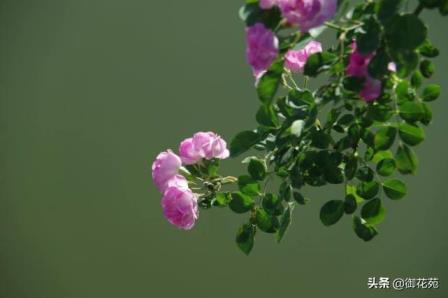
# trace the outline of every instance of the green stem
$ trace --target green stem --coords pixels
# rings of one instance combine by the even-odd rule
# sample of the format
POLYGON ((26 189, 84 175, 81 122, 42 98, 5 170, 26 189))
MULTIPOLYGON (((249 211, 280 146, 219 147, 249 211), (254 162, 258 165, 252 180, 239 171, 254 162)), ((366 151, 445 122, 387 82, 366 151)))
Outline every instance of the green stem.
POLYGON ((425 8, 423 4, 421 3, 419 3, 419 4, 413 13, 413 14, 418 16, 424 9, 425 8))

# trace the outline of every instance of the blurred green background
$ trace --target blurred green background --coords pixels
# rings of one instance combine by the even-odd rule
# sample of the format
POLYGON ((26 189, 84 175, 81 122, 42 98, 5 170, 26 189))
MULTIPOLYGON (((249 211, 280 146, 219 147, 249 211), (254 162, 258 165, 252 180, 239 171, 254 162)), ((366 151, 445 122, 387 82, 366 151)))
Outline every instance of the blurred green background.
MULTIPOLYGON (((318 221, 318 210, 325 201, 342 197, 341 188, 327 188, 311 191, 312 204, 295 209, 294 224, 281 245, 276 244, 272 237, 259 234, 251 257, 243 256, 234 243, 235 231, 246 218, 222 209, 201 213, 199 224, 192 232, 179 231, 167 223, 161 213, 160 196, 150 180, 150 164, 157 153, 168 148, 176 149, 180 140, 200 130, 214 130, 229 139, 240 130, 255 127, 254 115, 258 105, 249 68, 245 63, 243 24, 238 20, 237 10, 243 1, 53 0, 1 0, 0 9, 0 298, 63 298, 216 297, 448 297, 448 248, 446 183, 448 168, 448 157, 446 153, 448 124, 448 49, 446 22, 434 11, 423 16, 431 25, 431 36, 444 55, 436 60, 438 72, 434 79, 443 84, 444 98, 434 103, 434 123, 427 133, 427 141, 417 149, 422 163, 417 176, 407 178, 410 196, 399 202, 387 202, 388 218, 380 227, 381 233, 372 243, 364 243, 353 234, 349 216, 334 227, 326 228, 318 221), (439 277, 442 289, 397 291, 389 290, 367 290, 367 279, 374 276, 401 277, 439 277)), ((224 173, 238 175, 244 170, 236 159, 225 163, 224 173)))

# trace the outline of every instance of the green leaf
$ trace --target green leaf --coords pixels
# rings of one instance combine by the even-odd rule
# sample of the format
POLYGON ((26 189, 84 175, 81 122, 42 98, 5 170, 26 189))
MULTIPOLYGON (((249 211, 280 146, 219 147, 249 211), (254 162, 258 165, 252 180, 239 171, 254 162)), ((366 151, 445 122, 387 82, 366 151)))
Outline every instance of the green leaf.
POLYGON ((444 16, 448 15, 448 0, 441 0, 441 1, 440 5, 439 10, 442 16, 444 16))
POLYGON ((276 239, 278 243, 280 243, 286 233, 286 232, 291 224, 292 220, 292 214, 294 207, 293 203, 292 205, 291 203, 286 209, 280 219, 280 225, 278 230, 277 233, 276 239))
POLYGON ((292 187, 287 181, 283 181, 285 182, 282 182, 279 188, 279 195, 281 199, 282 200, 288 202, 292 200, 292 187))
POLYGON ((403 1, 401 0, 380 0, 377 4, 375 9, 379 20, 384 23, 394 16, 399 10, 403 1))
POLYGON ((441 92, 441 88, 439 85, 435 84, 431 84, 426 87, 423 92, 423 100, 428 102, 433 101, 439 98, 441 92))
POLYGON ((356 187, 353 185, 347 184, 345 190, 347 195, 351 195, 355 198, 357 205, 362 204, 365 200, 357 194, 357 187, 356 187))
POLYGON ((438 7, 440 2, 440 0, 420 0, 419 2, 426 8, 428 9, 432 9, 438 7))
POLYGON ((328 202, 321 208, 320 215, 320 219, 325 226, 329 226, 333 225, 339 221, 342 217, 344 213, 345 206, 344 201, 340 200, 333 200, 328 202))
POLYGON ((243 131, 236 135, 232 140, 230 144, 230 153, 232 157, 236 157, 246 152, 260 140, 259 136, 256 132, 250 131, 243 131))
POLYGON ((368 54, 373 52, 379 47, 380 43, 381 25, 372 17, 371 17, 365 21, 362 27, 363 33, 358 36, 357 41, 357 46, 359 51, 364 54, 368 54))
POLYGON ((354 92, 360 92, 363 88, 365 80, 365 78, 360 77, 348 76, 344 78, 343 85, 346 90, 354 92))
POLYGON ((393 144, 395 140, 397 132, 397 129, 393 127, 384 127, 379 129, 374 138, 375 149, 378 150, 386 150, 390 148, 393 144))
POLYGON ((251 197, 244 194, 240 192, 235 192, 231 194, 232 199, 229 204, 230 209, 236 213, 240 214, 245 213, 249 211, 253 208, 254 204, 254 199, 251 197))
POLYGON ((332 64, 336 62, 337 58, 337 56, 331 53, 327 52, 323 52, 321 53, 316 53, 310 56, 308 59, 304 69, 304 73, 306 76, 315 77, 320 73, 324 71, 329 69, 332 64))
POLYGON ((379 175, 387 177, 387 176, 391 176, 394 172, 396 168, 396 164, 394 159, 388 158, 387 158, 380 161, 377 166, 377 172, 379 175))
POLYGON ((408 101, 400 105, 399 109, 401 118, 409 122, 415 122, 419 121, 422 117, 424 112, 422 106, 419 102, 408 101))
POLYGON ((355 196, 351 194, 348 194, 345 199, 344 206, 344 210, 346 214, 353 214, 357 209, 358 204, 355 196))
POLYGON ((361 211, 361 215, 364 220, 369 224, 372 225, 376 225, 380 223, 384 220, 385 216, 385 209, 383 208, 381 200, 377 198, 366 203, 363 207, 361 211))
POLYGON ((321 149, 327 149, 333 141, 331 135, 328 134, 321 130, 317 130, 312 132, 311 140, 312 142, 311 146, 321 149))
POLYGON ((391 150, 387 150, 385 151, 379 151, 374 154, 373 158, 373 162, 378 163, 382 160, 386 158, 394 158, 394 156, 391 150))
POLYGON ((415 88, 417 89, 421 87, 423 81, 423 77, 420 71, 415 71, 417 72, 414 72, 411 78, 411 85, 415 88))
POLYGON ((418 159, 414 151, 409 147, 405 145, 400 145, 397 151, 396 158, 397 167, 400 173, 405 174, 415 174, 418 166, 418 159))
POLYGON ((383 50, 379 50, 374 56, 369 63, 368 67, 368 71, 371 76, 375 78, 380 79, 386 74, 389 72, 388 65, 391 61, 391 60, 388 54, 383 50))
POLYGON ((425 138, 425 133, 423 129, 416 125, 412 124, 405 123, 401 123, 399 127, 399 133, 400 137, 404 143, 411 146, 415 146, 421 143, 425 138))
POLYGON ((397 52, 392 52, 391 54, 392 56, 392 60, 396 63, 397 67, 397 75, 401 78, 405 78, 407 77, 417 69, 419 62, 419 55, 413 50, 400 50, 397 52))
POLYGON ((427 28, 423 22, 416 15, 412 14, 405 14, 403 15, 395 15, 386 25, 385 31, 388 44, 393 50, 397 52, 402 51, 411 51, 415 49, 421 45, 426 39, 427 35, 427 28))
POLYGON ((315 104, 315 100, 313 94, 308 90, 301 90, 293 89, 295 90, 291 90, 288 94, 288 98, 294 105, 298 107, 307 106, 311 106, 315 104))
POLYGON ((379 193, 380 187, 379 183, 375 181, 372 181, 368 182, 364 182, 359 184, 357 188, 357 194, 361 197, 367 200, 373 199, 379 193))
POLYGON ((357 236, 367 242, 368 241, 372 240, 374 237, 378 235, 378 231, 373 226, 369 225, 366 221, 361 218, 357 216, 356 215, 353 219, 353 228, 357 236))
POLYGON ((396 90, 396 94, 399 100, 400 101, 404 101, 409 99, 410 90, 410 86, 409 81, 405 80, 402 80, 401 82, 397 84, 396 90))
POLYGON ((279 227, 279 222, 277 218, 277 217, 271 215, 266 212, 265 210, 261 209, 257 209, 256 211, 256 215, 255 215, 257 227, 261 230, 267 233, 276 233, 279 227))
MULTIPOLYGON (((438 56, 439 55, 439 51, 428 39, 419 47, 418 51, 422 56, 430 58, 434 58, 438 56)), ((440 0, 436 0, 438 1, 440 0)))
POLYGON ((387 121, 393 116, 394 112, 392 108, 386 105, 369 105, 367 111, 367 117, 372 120, 381 122, 385 122, 387 121))
POLYGON ((354 178, 358 168, 358 158, 355 156, 350 156, 349 158, 348 156, 345 166, 345 175, 347 180, 351 180, 354 178))
POLYGON ((421 123, 425 125, 429 125, 431 123, 433 115, 432 112, 431 108, 428 104, 424 103, 422 105, 423 112, 421 120, 420 118, 421 123))
POLYGON ((425 78, 431 78, 435 72, 435 67, 434 63, 428 60, 423 60, 420 65, 420 71, 425 78))
POLYGON ((201 166, 200 170, 207 176, 211 177, 215 177, 217 174, 219 170, 220 164, 220 160, 218 159, 214 159, 210 160, 204 160, 203 163, 204 163, 204 167, 202 168, 201 166))
POLYGON ((283 213, 284 208, 282 204, 282 200, 277 196, 273 194, 267 193, 264 197, 262 201, 262 205, 265 210, 269 213, 273 215, 279 215, 283 213))
POLYGON ((266 127, 270 127, 274 128, 278 127, 280 122, 277 114, 274 109, 272 105, 262 105, 259 109, 256 115, 256 119, 259 124, 266 127))
POLYGON ((374 172, 371 168, 367 166, 360 167, 356 174, 356 176, 358 180, 368 182, 373 180, 374 176, 374 172))
POLYGON ((257 86, 257 92, 260 100, 265 104, 271 104, 277 91, 281 81, 281 77, 283 72, 283 66, 284 60, 279 60, 272 65, 269 69, 262 77, 259 82, 257 86))
POLYGON ((397 200, 401 199, 405 196, 407 192, 407 188, 405 183, 397 179, 393 179, 387 181, 383 183, 383 188, 386 195, 388 197, 393 200, 397 200))
POLYGON ((253 248, 254 244, 254 239, 256 232, 256 227, 251 224, 244 224, 243 226, 239 228, 236 238, 236 242, 241 251, 247 255, 249 255, 253 248))
POLYGON ((215 198, 213 202, 213 205, 219 207, 223 207, 228 206, 228 205, 232 199, 231 194, 229 193, 217 193, 215 198))
POLYGON ((260 194, 260 187, 257 181, 252 178, 252 177, 245 175, 238 177, 238 185, 241 192, 247 195, 252 196, 256 196, 260 194))
POLYGON ((306 204, 309 200, 306 199, 300 192, 296 191, 294 191, 293 194, 294 199, 298 204, 302 205, 306 205, 306 204))
POLYGON ((281 20, 281 14, 280 10, 276 7, 272 9, 268 10, 264 10, 260 8, 258 1, 253 1, 250 3, 248 3, 241 8, 239 12, 240 18, 245 22, 247 26, 252 26, 258 23, 262 23, 270 29, 274 29, 278 25, 281 20))
POLYGON ((248 167, 248 171, 252 178, 256 180, 261 181, 265 179, 267 170, 266 164, 264 160, 253 158, 249 161, 248 167))

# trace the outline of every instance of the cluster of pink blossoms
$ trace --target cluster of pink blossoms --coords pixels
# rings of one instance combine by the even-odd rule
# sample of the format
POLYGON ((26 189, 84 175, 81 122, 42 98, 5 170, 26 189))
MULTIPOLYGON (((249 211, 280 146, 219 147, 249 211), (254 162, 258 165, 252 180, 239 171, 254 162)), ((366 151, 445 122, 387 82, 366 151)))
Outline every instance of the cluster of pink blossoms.
POLYGON ((302 32, 307 32, 311 29, 322 25, 326 21, 332 18, 335 14, 337 10, 337 0, 260 0, 260 7, 263 9, 270 9, 275 6, 279 7, 284 18, 291 24, 298 25, 302 32))
POLYGON ((152 178, 159 191, 163 194, 161 205, 162 205, 164 215, 170 223, 182 229, 188 230, 192 228, 199 216, 198 205, 198 197, 189 188, 188 182, 186 178, 179 174, 182 165, 190 165, 198 163, 203 159, 224 159, 229 157, 229 153, 226 142, 217 134, 210 132, 198 132, 191 138, 184 140, 181 144, 179 150, 179 156, 170 150, 160 153, 156 158, 152 165, 152 178))
MULTIPOLYGON (((279 7, 284 18, 292 25, 298 25, 301 32, 307 32, 311 29, 320 26, 326 21, 332 18, 336 12, 337 8, 337 0, 260 0, 259 6, 263 9, 269 9, 275 6, 279 7)), ((279 52, 279 43, 278 39, 273 32, 260 23, 258 23, 246 29, 246 37, 247 49, 246 53, 248 62, 251 66, 255 77, 259 80, 278 56, 279 52)), ((302 49, 298 50, 290 50, 286 55, 285 67, 293 72, 302 72, 307 60, 310 55, 322 51, 321 43, 312 41, 302 49)))
MULTIPOLYGON (((351 76, 365 79, 363 87, 359 95, 367 102, 371 102, 377 99, 381 94, 382 89, 382 85, 381 81, 373 78, 369 75, 368 70, 368 66, 371 60, 374 56, 374 53, 366 54, 361 54, 357 49, 357 45, 354 41, 351 46, 353 51, 350 56, 349 63, 346 70, 347 74, 351 76)), ((394 65, 389 65, 389 69, 391 69, 396 65, 392 64, 394 65)))
MULTIPOLYGON (((268 30, 262 23, 258 23, 253 26, 246 28, 246 35, 247 49, 246 53, 248 62, 252 67, 253 73, 257 81, 263 76, 279 54, 279 41, 272 31, 268 30)), ((285 56, 285 68, 286 68, 293 72, 302 72, 307 61, 310 56, 315 53, 322 52, 322 44, 316 41, 310 41, 304 48, 297 50, 289 50, 285 56)))

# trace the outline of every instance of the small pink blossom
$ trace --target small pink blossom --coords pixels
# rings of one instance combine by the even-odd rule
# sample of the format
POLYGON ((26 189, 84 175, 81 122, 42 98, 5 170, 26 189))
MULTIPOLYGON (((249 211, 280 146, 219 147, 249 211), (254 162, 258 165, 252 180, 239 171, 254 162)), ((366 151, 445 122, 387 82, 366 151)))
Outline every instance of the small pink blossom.
MULTIPOLYGON (((357 46, 355 41, 351 46, 352 52, 349 58, 349 63, 346 69, 348 75, 356 77, 365 78, 364 84, 362 89, 359 95, 367 102, 371 102, 377 99, 381 95, 382 87, 382 81, 378 80, 371 77, 368 72, 368 67, 371 60, 374 56, 374 53, 366 54, 362 54, 358 51, 357 46)), ((391 67, 391 65, 388 66, 391 67)))
POLYGON ((337 8, 337 0, 279 0, 278 4, 281 10, 282 14, 290 24, 298 25, 302 32, 307 32, 311 29, 322 25, 336 14, 337 8))
POLYGON ((388 70, 391 72, 395 72, 397 71, 397 67, 396 63, 392 62, 391 61, 388 65, 388 70))
POLYGON ((152 177, 154 182, 160 191, 163 192, 165 188, 168 181, 169 180, 178 174, 178 172, 182 164, 180 157, 175 154, 170 150, 165 151, 167 152, 163 152, 158 155, 152 165, 152 177))
POLYGON ((271 9, 273 7, 277 4, 278 0, 260 0, 259 4, 262 9, 271 9))
POLYGON ((348 65, 346 70, 348 75, 356 77, 366 77, 368 74, 368 66, 370 62, 373 57, 373 54, 361 54, 357 49, 356 41, 351 44, 352 51, 352 55, 351 53, 349 60, 349 65, 348 65))
POLYGON ((378 97, 380 97, 382 89, 382 84, 380 80, 374 79, 370 77, 367 77, 363 88, 360 93, 360 96, 367 102, 371 102, 375 101, 378 97))
POLYGON ((164 194, 163 198, 161 203, 164 215, 169 222, 174 225, 181 229, 188 230, 192 229, 199 215, 197 200, 197 197, 193 194, 191 190, 174 187, 169 187, 164 194))
POLYGON ((297 50, 290 50, 286 53, 285 58, 285 67, 293 72, 302 72, 308 59, 311 55, 322 51, 322 47, 320 42, 315 41, 310 41, 303 49, 297 50))
POLYGON ((252 66, 253 73, 256 78, 258 77, 269 68, 278 55, 279 47, 279 42, 277 38, 271 30, 267 29, 262 23, 258 23, 250 27, 246 28, 246 42, 247 46, 246 53, 248 63, 252 66))
POLYGON ((198 132, 191 138, 184 140, 181 144, 179 150, 181 159, 184 164, 194 164, 198 162, 203 158, 209 160, 215 158, 220 159, 224 159, 228 158, 230 154, 227 148, 227 143, 218 135, 212 132, 198 132))

